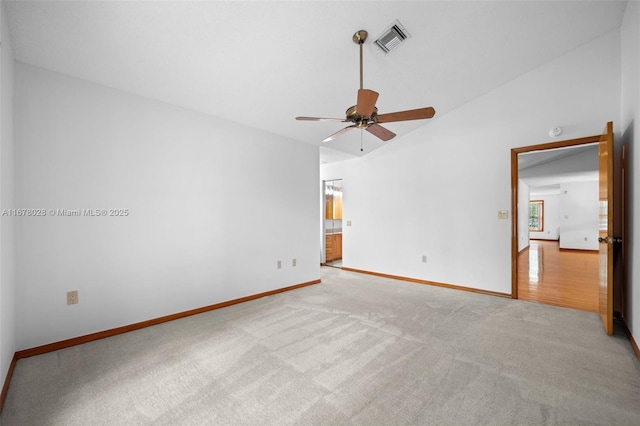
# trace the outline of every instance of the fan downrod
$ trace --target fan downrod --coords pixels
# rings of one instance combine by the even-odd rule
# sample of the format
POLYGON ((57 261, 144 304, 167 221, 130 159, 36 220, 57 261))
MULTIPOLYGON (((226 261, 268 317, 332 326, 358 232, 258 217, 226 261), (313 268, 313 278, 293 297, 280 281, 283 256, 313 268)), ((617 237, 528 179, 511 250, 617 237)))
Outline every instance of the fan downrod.
POLYGON ((360 89, 363 89, 363 45, 366 40, 368 35, 367 31, 363 30, 359 30, 354 34, 352 38, 354 43, 359 45, 359 51, 360 73, 360 89))

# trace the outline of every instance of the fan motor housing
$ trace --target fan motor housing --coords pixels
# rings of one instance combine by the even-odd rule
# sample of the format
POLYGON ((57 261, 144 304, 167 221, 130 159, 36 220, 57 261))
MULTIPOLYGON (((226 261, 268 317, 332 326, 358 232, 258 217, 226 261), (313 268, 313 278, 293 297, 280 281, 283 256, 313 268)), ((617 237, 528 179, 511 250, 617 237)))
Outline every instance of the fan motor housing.
POLYGON ((364 117, 358 114, 356 110, 356 104, 346 110, 346 120, 353 122, 360 127, 366 127, 369 121, 375 117, 377 113, 377 107, 374 107, 374 111, 372 113, 370 117, 364 117))

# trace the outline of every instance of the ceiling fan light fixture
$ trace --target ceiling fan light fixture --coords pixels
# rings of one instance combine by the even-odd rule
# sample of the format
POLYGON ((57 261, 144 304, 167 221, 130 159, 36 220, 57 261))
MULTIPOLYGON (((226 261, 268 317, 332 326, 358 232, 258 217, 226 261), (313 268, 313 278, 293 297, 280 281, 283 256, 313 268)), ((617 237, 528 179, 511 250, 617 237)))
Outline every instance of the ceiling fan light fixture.
POLYGON ((376 39, 374 43, 385 53, 388 53, 396 48, 403 42, 411 36, 397 19, 381 36, 376 39))
MULTIPOLYGON (((352 129, 361 129, 361 139, 363 129, 379 139, 385 142, 394 138, 397 135, 379 124, 402 121, 429 119, 434 116, 435 112, 434 107, 429 107, 395 112, 383 114, 379 114, 376 105, 379 93, 372 90, 363 88, 363 45, 367 37, 367 31, 361 30, 354 34, 352 40, 359 46, 360 58, 360 88, 357 93, 357 104, 347 109, 345 119, 315 117, 299 116, 295 120, 312 121, 334 121, 349 122, 353 124, 347 126, 324 139, 323 142, 330 142, 352 129)), ((400 28, 398 21, 393 28, 397 32, 400 28)), ((401 34, 406 38, 406 31, 401 34)))

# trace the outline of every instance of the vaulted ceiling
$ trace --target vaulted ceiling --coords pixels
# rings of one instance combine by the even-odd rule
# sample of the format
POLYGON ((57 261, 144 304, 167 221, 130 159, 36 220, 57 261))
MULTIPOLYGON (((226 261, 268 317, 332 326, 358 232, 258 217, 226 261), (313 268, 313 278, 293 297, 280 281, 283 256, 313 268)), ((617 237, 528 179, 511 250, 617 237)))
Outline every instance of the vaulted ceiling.
MULTIPOLYGON (((322 144, 322 140, 345 125, 339 122, 301 122, 293 119, 299 115, 342 118, 346 109, 355 103, 359 80, 358 46, 352 42, 352 34, 363 28, 371 35, 364 47, 364 86, 380 93, 377 107, 381 113, 432 106, 436 108, 436 118, 620 26, 627 2, 617 1, 375 1, 5 1, 14 55, 18 61, 237 122, 305 143, 325 146, 320 155, 327 161, 365 154, 383 144, 367 132, 362 132, 364 152, 360 152, 361 132, 351 131, 333 142, 322 144), (371 42, 398 20, 412 36, 391 53, 385 54, 371 42)), ((386 124, 399 138, 418 127, 429 124, 429 120, 386 124)))

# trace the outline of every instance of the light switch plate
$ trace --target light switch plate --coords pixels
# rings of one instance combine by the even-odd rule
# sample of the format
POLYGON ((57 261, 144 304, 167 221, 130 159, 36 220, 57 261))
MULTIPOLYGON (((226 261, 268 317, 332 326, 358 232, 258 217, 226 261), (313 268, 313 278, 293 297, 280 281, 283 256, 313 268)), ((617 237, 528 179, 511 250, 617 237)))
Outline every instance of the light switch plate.
POLYGON ((77 304, 78 302, 78 291, 76 290, 72 291, 68 291, 67 294, 67 305, 77 304))

